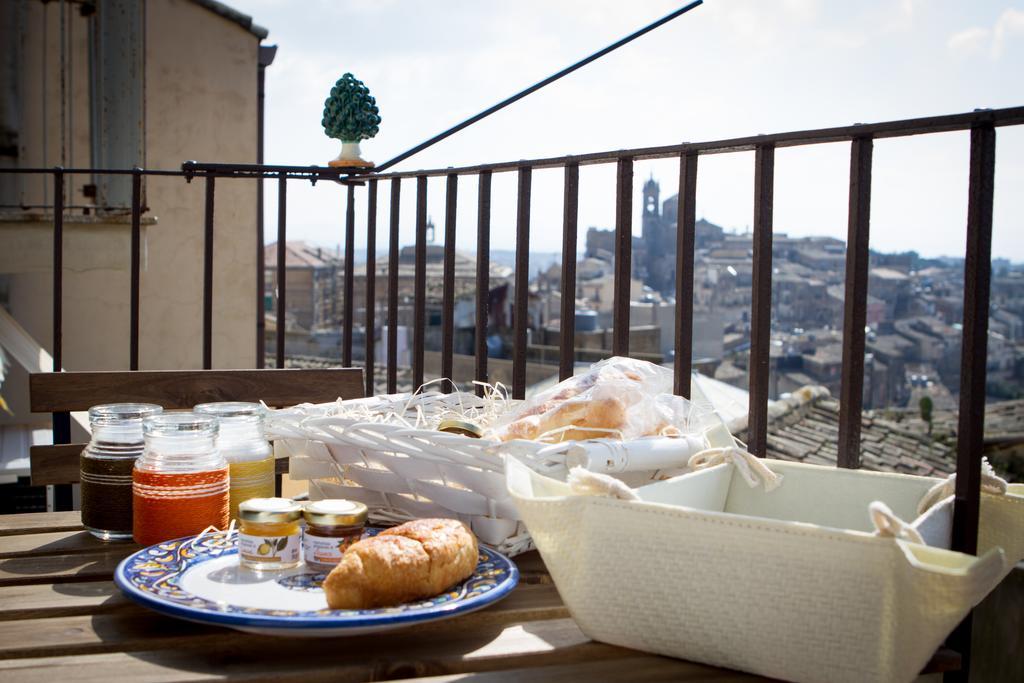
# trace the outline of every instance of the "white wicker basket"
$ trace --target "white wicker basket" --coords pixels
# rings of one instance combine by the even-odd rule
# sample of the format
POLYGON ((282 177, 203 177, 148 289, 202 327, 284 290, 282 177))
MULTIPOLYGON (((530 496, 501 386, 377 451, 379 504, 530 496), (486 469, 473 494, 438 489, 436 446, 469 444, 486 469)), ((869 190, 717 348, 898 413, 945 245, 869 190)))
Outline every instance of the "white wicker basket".
POLYGON ((952 487, 944 480, 762 460, 784 480, 772 491, 749 487, 737 473, 739 463, 723 464, 637 489, 638 501, 580 494, 570 486, 509 462, 508 485, 565 603, 583 632, 594 640, 794 681, 912 681, 946 636, 1024 555, 1024 485, 1002 485, 982 494, 979 558, 947 550, 952 517, 952 487))
MULTIPOLYGON (((474 394, 457 392, 452 394, 427 393, 405 394, 303 406, 268 413, 268 433, 274 441, 276 457, 290 457, 290 478, 309 481, 310 499, 343 498, 361 501, 369 507, 372 521, 397 522, 424 517, 456 517, 467 523, 482 541, 511 556, 534 548, 505 487, 505 460, 509 451, 535 471, 558 478, 565 477, 567 453, 573 444, 545 444, 521 441, 506 443, 451 434, 415 425, 436 424, 442 415, 490 411, 495 414, 494 402, 479 398, 474 394)), ((681 439, 657 439, 669 452, 668 462, 663 456, 659 467, 684 465, 693 450, 681 439)), ((633 486, 654 480, 659 468, 619 475, 633 486)), ((715 438, 732 441, 728 433, 718 429, 715 438)), ((511 410, 516 402, 503 402, 501 410, 511 410)))

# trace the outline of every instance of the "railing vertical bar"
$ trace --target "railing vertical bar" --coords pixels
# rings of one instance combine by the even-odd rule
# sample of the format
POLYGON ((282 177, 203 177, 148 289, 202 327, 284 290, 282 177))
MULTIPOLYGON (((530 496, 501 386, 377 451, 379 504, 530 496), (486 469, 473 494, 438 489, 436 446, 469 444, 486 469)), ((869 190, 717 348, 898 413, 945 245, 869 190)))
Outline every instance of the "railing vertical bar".
POLYGON ((443 281, 441 376, 451 380, 442 387, 446 391, 454 390, 453 353, 454 355, 455 259, 458 177, 455 173, 447 176, 446 197, 445 242, 443 281))
MULTIPOLYGON (((479 382, 488 382, 488 358, 487 339, 489 311, 490 281, 489 247, 490 229, 491 192, 492 171, 482 171, 478 177, 478 208, 477 225, 475 333, 474 337, 475 347, 475 380, 479 382)), ((476 391, 478 395, 483 395, 483 387, 477 384, 476 391)))
POLYGON ((365 309, 365 367, 366 397, 375 395, 375 379, 374 374, 375 362, 375 295, 377 195, 378 180, 371 178, 368 182, 368 202, 365 277, 366 294, 365 309))
POLYGON ((676 262, 676 322, 675 337, 674 390, 677 395, 690 399, 691 394, 693 326, 693 310, 696 184, 698 168, 698 156, 696 151, 680 154, 680 172, 678 196, 676 262))
POLYGON ((530 225, 530 213, 532 178, 532 169, 528 166, 521 166, 518 171, 518 183, 516 225, 517 231, 515 261, 513 325, 513 383, 512 398, 517 399, 525 399, 528 328, 529 245, 530 225))
POLYGON ((761 458, 766 455, 767 425, 767 405, 769 394, 771 297, 774 155, 774 145, 759 145, 755 151, 755 177, 753 249, 751 340, 749 367, 748 451, 761 458))
MULTIPOLYGON (((61 372, 63 368, 62 353, 62 335, 63 263, 63 225, 65 172, 60 166, 54 170, 54 197, 53 270, 53 352, 52 371, 61 372)), ((52 431, 54 444, 65 444, 71 441, 70 412, 54 412, 52 416, 52 431)), ((53 486, 53 501, 54 509, 60 511, 72 510, 73 504, 72 486, 68 485, 53 486)))
POLYGON ((619 159, 617 164, 614 279, 613 325, 612 351, 615 356, 626 356, 629 352, 630 315, 630 295, 632 236, 632 206, 633 160, 627 157, 619 159))
POLYGON ((995 131, 991 124, 983 124, 971 129, 971 142, 966 255, 958 433, 957 444, 957 468, 952 546, 954 550, 974 554, 977 550, 977 541, 981 472, 981 459, 984 423, 988 325, 991 269, 991 247, 995 157, 995 131))
MULTIPOLYGON (((265 259, 265 234, 263 210, 264 206, 264 178, 261 173, 257 179, 257 209, 256 234, 256 368, 261 369, 265 367, 265 355, 266 305, 265 272, 266 268, 265 259)), ((262 105, 260 110, 262 118, 262 105)))
POLYGON ((52 366, 54 372, 60 372, 62 368, 62 323, 63 273, 63 224, 64 202, 64 170, 59 167, 54 170, 54 210, 53 219, 54 223, 53 244, 53 306, 52 310, 53 330, 53 347, 52 366))
POLYGON ((398 309, 399 255, 400 195, 401 185, 401 178, 395 178, 391 180, 389 252, 388 279, 388 300, 387 323, 388 328, 386 381, 388 393, 395 393, 397 389, 397 331, 398 309))
POLYGON ((140 297, 141 261, 141 185, 142 177, 140 168, 134 167, 132 177, 131 222, 130 251, 130 322, 129 339, 130 343, 129 356, 129 370, 139 370, 140 297))
POLYGON ((417 176, 416 224, 414 280, 414 320, 412 358, 413 392, 420 387, 424 380, 424 353, 426 318, 426 234, 427 212, 427 175, 417 176))
POLYGON ((205 185, 204 255, 203 282, 203 324, 202 333, 203 355, 203 370, 212 368, 213 271, 214 223, 215 179, 214 175, 207 175, 205 185))
MULTIPOLYGON (((994 187, 996 134, 992 123, 983 123, 971 128, 971 135, 964 301, 956 472, 952 537, 952 550, 977 555, 980 502, 981 462, 984 434, 988 325, 990 310, 991 250, 994 187)), ((971 657, 972 618, 970 614, 954 631, 946 643, 961 654, 961 671, 946 673, 945 681, 968 681, 971 657)))
POLYGON ((842 372, 840 390, 840 409, 837 466, 856 469, 861 466, 860 443, 865 357, 865 333, 868 283, 870 211, 873 142, 871 137, 859 137, 852 142, 851 149, 848 230, 845 277, 842 372))
POLYGON ((562 265, 560 293, 561 302, 560 323, 560 346, 559 379, 564 380, 574 375, 575 355, 575 328, 576 274, 578 218, 579 166, 577 162, 568 162, 564 170, 563 228, 562 265))
POLYGON ((278 181, 278 219, 276 276, 277 286, 277 319, 276 323, 275 364, 277 368, 284 368, 285 362, 285 321, 287 294, 286 267, 287 248, 286 243, 286 221, 287 177, 286 173, 280 173, 278 181))
POLYGON ((354 248, 355 216, 355 186, 350 184, 347 187, 346 217, 345 224, 345 247, 343 285, 343 309, 342 364, 346 367, 352 367, 353 327, 354 304, 353 300, 354 284, 354 248))

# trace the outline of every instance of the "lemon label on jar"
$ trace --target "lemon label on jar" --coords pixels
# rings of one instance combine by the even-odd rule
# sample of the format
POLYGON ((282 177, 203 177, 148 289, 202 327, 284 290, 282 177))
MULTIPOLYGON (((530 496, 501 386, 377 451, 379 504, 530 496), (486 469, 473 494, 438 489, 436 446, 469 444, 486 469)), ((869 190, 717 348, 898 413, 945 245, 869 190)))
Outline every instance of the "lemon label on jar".
POLYGON ((292 563, 299 561, 300 543, 298 535, 280 536, 257 536, 240 533, 238 537, 238 546, 239 552, 246 560, 257 562, 292 563))

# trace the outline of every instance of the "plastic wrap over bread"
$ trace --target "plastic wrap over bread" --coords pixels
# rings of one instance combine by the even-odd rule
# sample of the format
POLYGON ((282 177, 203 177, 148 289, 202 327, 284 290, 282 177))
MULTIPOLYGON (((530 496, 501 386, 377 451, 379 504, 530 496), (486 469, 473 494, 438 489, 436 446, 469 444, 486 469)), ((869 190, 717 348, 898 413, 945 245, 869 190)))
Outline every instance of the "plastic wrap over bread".
POLYGON ((550 442, 607 438, 628 440, 648 436, 675 436, 701 430, 712 416, 709 411, 673 394, 673 375, 671 370, 645 361, 621 357, 615 357, 594 364, 587 372, 568 379, 532 397, 498 421, 487 436, 503 441, 520 439, 550 442))

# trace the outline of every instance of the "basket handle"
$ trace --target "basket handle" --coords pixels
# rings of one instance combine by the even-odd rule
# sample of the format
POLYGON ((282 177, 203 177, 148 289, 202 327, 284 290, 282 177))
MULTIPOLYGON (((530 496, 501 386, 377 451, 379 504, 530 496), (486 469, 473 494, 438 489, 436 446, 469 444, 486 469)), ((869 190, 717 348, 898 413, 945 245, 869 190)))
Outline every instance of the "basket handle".
POLYGON ((973 605, 982 599, 1002 577, 1006 570, 1005 554, 1002 548, 994 547, 980 556, 976 556, 927 545, 917 530, 894 514, 886 504, 876 500, 869 505, 869 512, 876 529, 875 535, 893 539, 910 566, 916 570, 948 576, 958 580, 969 593, 973 605))
POLYGON ((688 462, 688 466, 694 470, 700 470, 724 463, 731 463, 751 488, 755 488, 759 483, 763 484, 764 490, 768 492, 773 491, 781 485, 784 476, 773 471, 765 464, 763 459, 755 456, 744 449, 732 445, 732 447, 708 448, 692 456, 688 462))
POLYGON ((869 504, 869 513, 876 530, 875 535, 883 537, 895 538, 918 544, 926 545, 921 535, 915 528, 898 517, 884 502, 876 501, 869 504))
POLYGON ((1004 551, 999 547, 991 548, 980 556, 976 556, 895 539, 896 543, 911 568, 932 574, 944 575, 956 580, 967 593, 972 606, 976 604, 988 594, 1002 578, 1008 569, 1004 551))
MULTIPOLYGON (((919 502, 917 510, 918 514, 922 514, 940 501, 955 494, 956 473, 941 481, 926 492, 919 502)), ((981 469, 981 490, 994 495, 1006 495, 1008 488, 1008 482, 997 475, 986 457, 982 458, 981 469)))

